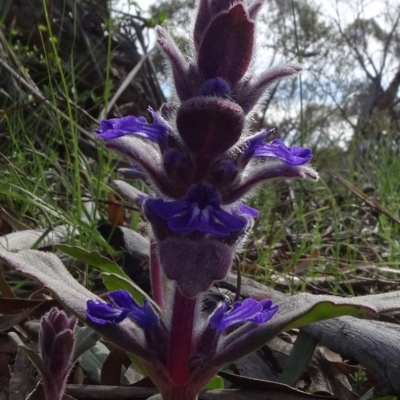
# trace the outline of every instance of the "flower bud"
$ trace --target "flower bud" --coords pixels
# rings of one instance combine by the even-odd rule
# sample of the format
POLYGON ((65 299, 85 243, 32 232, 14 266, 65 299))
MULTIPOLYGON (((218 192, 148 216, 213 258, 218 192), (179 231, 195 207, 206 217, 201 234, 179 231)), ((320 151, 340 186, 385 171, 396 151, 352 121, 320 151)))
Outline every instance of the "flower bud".
POLYGON ((236 104, 228 100, 215 97, 197 97, 183 103, 179 109, 177 115, 177 127, 182 140, 191 151, 205 158, 212 158, 226 151, 236 144, 240 137, 244 126, 244 117, 242 109, 236 104))

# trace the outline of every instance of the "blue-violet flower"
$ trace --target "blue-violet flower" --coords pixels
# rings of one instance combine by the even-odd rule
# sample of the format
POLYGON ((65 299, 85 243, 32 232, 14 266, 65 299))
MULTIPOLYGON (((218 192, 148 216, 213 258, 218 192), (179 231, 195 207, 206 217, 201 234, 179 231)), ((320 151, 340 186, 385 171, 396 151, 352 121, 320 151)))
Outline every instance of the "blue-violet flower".
POLYGON ((159 115, 150 108, 148 109, 153 118, 153 123, 148 123, 145 117, 140 117, 128 116, 120 118, 114 118, 107 120, 100 121, 100 129, 94 131, 98 136, 105 140, 111 140, 127 135, 136 135, 147 139, 156 143, 160 141, 165 142, 167 138, 167 134, 171 129, 166 121, 159 115))
POLYGON ((270 320, 278 310, 279 306, 273 304, 271 300, 264 300, 258 301, 251 298, 247 298, 242 302, 238 301, 234 303, 232 309, 228 310, 228 302, 225 302, 218 306, 217 308, 211 316, 209 322, 217 331, 222 332, 231 327, 240 323, 251 322, 258 324, 264 323, 270 320))
POLYGON ((119 290, 108 293, 108 296, 116 306, 99 301, 87 300, 87 318, 94 323, 102 325, 117 323, 121 322, 127 317, 131 318, 137 325, 143 329, 151 328, 159 322, 159 318, 157 314, 150 305, 147 299, 144 300, 143 306, 138 304, 126 290, 119 290))
POLYGON ((166 201, 162 199, 153 199, 149 198, 146 202, 146 206, 159 216, 164 219, 168 220, 168 226, 173 232, 180 233, 189 233, 197 230, 204 233, 209 233, 221 238, 229 236, 231 232, 243 230, 247 223, 246 219, 224 210, 220 207, 221 203, 221 196, 216 190, 207 185, 194 185, 190 189, 186 198, 182 200, 174 201, 166 201))
POLYGON ((268 144, 264 142, 265 137, 273 130, 267 130, 254 135, 248 139, 248 144, 241 157, 246 158, 250 156, 257 158, 266 157, 277 158, 289 165, 297 166, 298 165, 303 165, 309 162, 313 158, 311 149, 294 146, 290 147, 286 146, 283 142, 277 139, 268 144))

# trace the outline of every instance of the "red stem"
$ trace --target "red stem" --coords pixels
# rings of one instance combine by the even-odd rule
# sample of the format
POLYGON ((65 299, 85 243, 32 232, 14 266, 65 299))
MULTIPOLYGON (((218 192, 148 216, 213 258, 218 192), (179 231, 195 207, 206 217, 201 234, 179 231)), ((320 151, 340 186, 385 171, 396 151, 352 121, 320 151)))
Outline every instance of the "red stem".
MULTIPOLYGON (((189 378, 188 361, 191 356, 194 324, 194 320, 196 312, 197 298, 191 299, 187 298, 181 294, 178 288, 176 288, 174 302, 172 319, 171 324, 170 341, 168 363, 167 365, 171 380, 174 386, 181 387, 188 383, 189 378)), ((182 397, 182 400, 187 398, 186 397, 182 397)), ((181 397, 177 397, 179 400, 181 397)))
POLYGON ((176 388, 171 388, 167 391, 162 392, 162 400, 197 400, 198 398, 198 393, 193 393, 185 387, 180 387, 176 388))
POLYGON ((61 400, 63 397, 65 385, 64 383, 64 388, 61 387, 61 388, 50 379, 47 380, 43 379, 44 393, 45 391, 46 400, 61 400))

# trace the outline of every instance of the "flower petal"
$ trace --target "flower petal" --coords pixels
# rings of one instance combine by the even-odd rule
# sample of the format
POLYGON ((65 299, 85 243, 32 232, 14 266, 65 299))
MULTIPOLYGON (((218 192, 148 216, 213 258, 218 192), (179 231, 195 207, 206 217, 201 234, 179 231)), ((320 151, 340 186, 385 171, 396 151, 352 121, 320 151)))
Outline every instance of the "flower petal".
POLYGON ((118 290, 109 293, 108 295, 111 300, 124 312, 138 325, 143 329, 151 328, 156 325, 159 321, 159 317, 145 298, 143 306, 139 305, 133 298, 130 293, 124 290, 118 290))
POLYGON ((148 199, 145 206, 149 211, 168 221, 168 226, 173 232, 180 233, 189 233, 195 231, 212 234, 218 237, 227 237, 232 232, 242 231, 247 225, 247 219, 232 212, 225 211, 220 207, 221 201, 221 196, 216 190, 207 185, 196 185, 190 189, 187 196, 184 200, 172 201, 166 201, 162 199, 148 199))
POLYGON ((129 313, 126 311, 112 306, 112 305, 99 301, 88 300, 86 314, 89 320, 97 324, 102 325, 118 323, 125 319, 129 313))
POLYGON ((143 306, 138 304, 126 290, 118 290, 109 293, 108 296, 114 302, 116 306, 99 301, 88 300, 86 313, 88 318, 94 323, 102 325, 119 323, 127 317, 130 317, 137 325, 143 329, 151 328, 159 322, 159 317, 145 298, 143 306))
POLYGON ((231 327, 240 323, 251 322, 259 324, 264 323, 271 319, 278 309, 278 305, 273 305, 272 301, 266 300, 258 301, 247 297, 243 302, 235 302, 232 308, 227 311, 227 303, 222 303, 214 312, 210 317, 209 322, 217 331, 222 332, 231 327))
POLYGON ((253 157, 273 157, 277 158, 281 160, 287 164, 296 166, 305 164, 313 158, 311 149, 294 146, 292 147, 287 147, 281 140, 275 139, 269 144, 264 143, 260 143, 255 149, 253 157))
POLYGON ((150 208, 152 212, 156 213, 160 217, 166 219, 170 219, 178 214, 184 213, 189 211, 190 207, 190 203, 184 200, 172 201, 166 201, 162 199, 157 199, 149 198, 146 202, 146 207, 150 208))
POLYGON ((152 114, 154 123, 150 125, 144 117, 140 117, 128 116, 120 118, 114 118, 109 120, 105 120, 100 123, 100 129, 94 131, 98 136, 105 140, 110 140, 127 135, 135 135, 143 137, 153 142, 163 141, 164 143, 167 137, 167 133, 170 129, 169 126, 165 120, 151 109, 148 110, 152 114))
POLYGON ((243 203, 237 207, 237 210, 242 214, 248 215, 254 218, 259 216, 259 214, 258 210, 247 205, 243 203))
POLYGON ((247 224, 247 220, 243 218, 234 214, 223 210, 223 209, 219 208, 214 210, 214 217, 222 224, 227 227, 228 230, 232 232, 233 231, 240 231, 244 229, 247 224))

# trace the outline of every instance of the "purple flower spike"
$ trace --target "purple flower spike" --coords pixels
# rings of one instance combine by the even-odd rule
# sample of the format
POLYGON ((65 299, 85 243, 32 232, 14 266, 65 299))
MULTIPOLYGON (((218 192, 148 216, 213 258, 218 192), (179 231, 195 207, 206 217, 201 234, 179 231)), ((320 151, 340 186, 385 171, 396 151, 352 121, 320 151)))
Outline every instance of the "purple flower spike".
POLYGON ((266 300, 258 301, 251 298, 247 298, 242 302, 235 302, 231 310, 227 311, 228 303, 226 302, 219 306, 210 317, 210 323, 217 331, 222 332, 231 327, 240 323, 251 322, 258 324, 264 323, 270 320, 278 310, 279 306, 273 304, 271 300, 266 300))
POLYGON ((154 120, 154 124, 149 124, 145 117, 139 117, 129 116, 121 118, 116 118, 101 121, 99 130, 95 130, 95 133, 104 140, 109 140, 118 138, 127 135, 136 135, 147 139, 153 142, 165 142, 167 137, 167 132, 171 129, 165 120, 151 109, 148 110, 152 115, 154 120))
POLYGON ((236 83, 244 76, 249 66, 253 52, 254 32, 254 22, 250 20, 248 15, 242 3, 238 3, 233 6, 226 12, 222 12, 215 17, 211 22, 205 33, 199 48, 198 55, 198 65, 200 74, 206 79, 211 79, 219 77, 231 83, 236 83))
POLYGON ((159 320, 158 316, 145 298, 143 306, 140 306, 127 291, 122 290, 118 290, 109 293, 108 295, 115 305, 115 306, 99 301, 87 300, 87 316, 89 320, 96 324, 102 325, 119 323, 127 317, 131 318, 137 325, 143 329, 151 328, 157 324, 159 320))
POLYGON ((281 140, 275 139, 269 144, 264 143, 260 143, 255 149, 253 157, 273 157, 279 159, 287 164, 295 166, 300 165, 304 165, 312 159, 312 153, 311 149, 294 146, 292 147, 287 147, 281 140))
POLYGON ((247 223, 246 219, 233 214, 224 210, 220 207, 221 203, 221 196, 217 191, 206 185, 192 186, 186 199, 178 201, 165 201, 161 199, 148 199, 145 204, 145 207, 150 208, 150 211, 167 220, 169 228, 176 233, 189 233, 195 231, 212 234, 220 238, 227 237, 232 232, 241 231, 246 227, 247 223))

